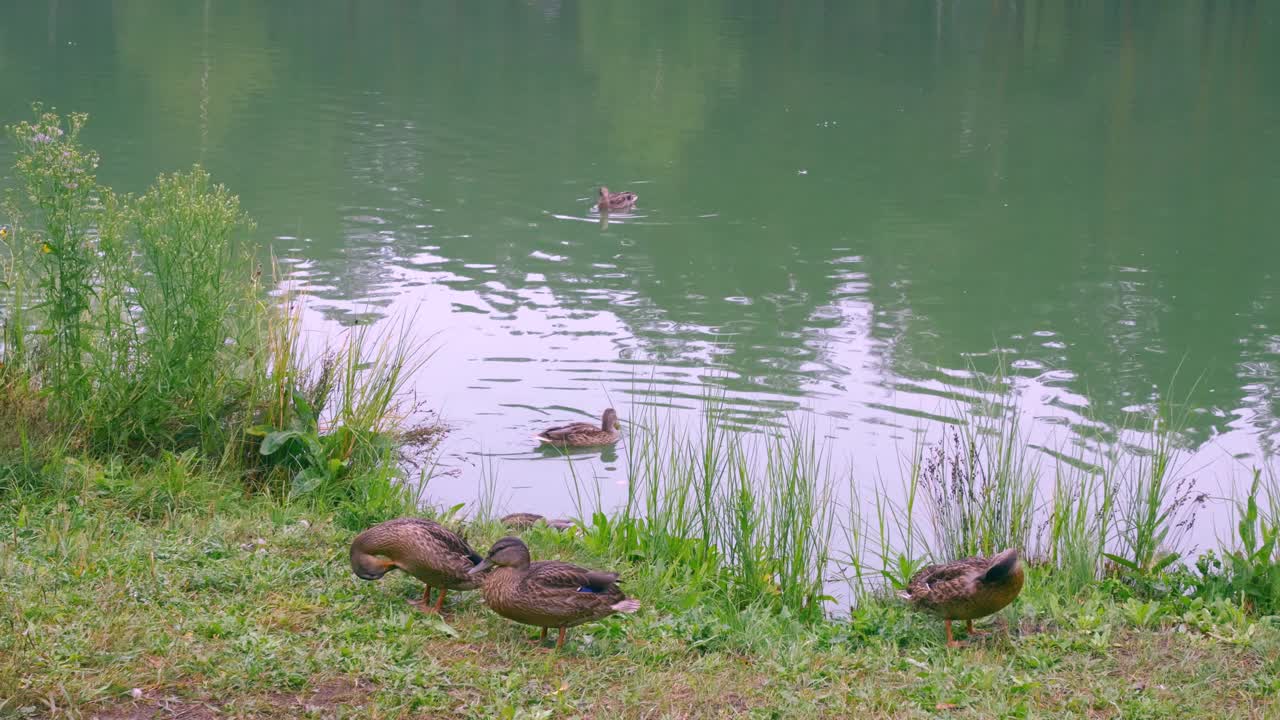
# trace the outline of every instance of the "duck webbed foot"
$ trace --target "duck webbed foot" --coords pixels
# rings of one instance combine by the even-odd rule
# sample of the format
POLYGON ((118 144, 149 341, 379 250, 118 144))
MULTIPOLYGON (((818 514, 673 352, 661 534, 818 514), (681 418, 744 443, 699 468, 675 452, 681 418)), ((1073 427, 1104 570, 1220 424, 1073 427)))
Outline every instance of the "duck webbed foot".
POLYGON ((445 592, 442 588, 439 598, 433 607, 430 601, 430 596, 431 586, 425 586, 421 599, 411 599, 407 601, 410 605, 423 612, 428 613, 439 613, 442 605, 445 592))

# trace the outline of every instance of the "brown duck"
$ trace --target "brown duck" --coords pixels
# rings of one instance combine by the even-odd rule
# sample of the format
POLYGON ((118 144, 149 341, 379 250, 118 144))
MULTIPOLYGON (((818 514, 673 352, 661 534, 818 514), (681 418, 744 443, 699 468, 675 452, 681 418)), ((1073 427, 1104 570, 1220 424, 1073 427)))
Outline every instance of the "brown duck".
POLYGON ((565 530, 573 526, 572 521, 565 519, 549 519, 540 514, 527 512, 515 512, 501 518, 501 522, 506 526, 515 530, 526 530, 535 526, 541 521, 549 527, 558 530, 565 530))
POLYGON ((628 599, 617 586, 619 576, 615 573, 589 570, 569 563, 550 561, 531 562, 528 546, 516 537, 506 537, 495 542, 486 558, 471 570, 471 574, 484 573, 481 588, 486 604, 498 614, 513 621, 543 628, 539 640, 545 640, 548 628, 559 628, 557 649, 563 648, 568 628, 618 613, 632 613, 639 609, 640 603, 633 599, 628 599))
POLYGON ((558 447, 592 447, 614 444, 619 438, 620 425, 616 411, 610 407, 603 414, 600 426, 582 422, 573 423, 549 428, 535 436, 544 443, 558 447))
POLYGON ((955 620, 966 620, 968 633, 973 634, 973 620, 993 614, 1010 604, 1019 594, 1024 582, 1024 574, 1016 549, 1007 549, 991 557, 973 557, 936 565, 927 566, 916 573, 900 596, 918 608, 945 619, 947 645, 953 647, 960 645, 953 638, 951 622, 955 620))
POLYGON ((599 195, 596 207, 598 211, 602 212, 620 210, 628 210, 634 207, 638 199, 638 195, 633 192, 625 192, 611 193, 606 186, 599 189, 599 195))
POLYGON ((470 590, 476 588, 476 578, 468 573, 483 559, 460 536, 436 522, 421 518, 408 517, 390 520, 366 529, 355 538, 350 549, 350 563, 356 575, 364 580, 377 580, 389 571, 397 568, 415 577, 426 585, 421 600, 409 600, 411 604, 426 612, 440 612, 447 590, 470 590), (430 593, 432 586, 440 590, 434 606, 430 605, 430 593))

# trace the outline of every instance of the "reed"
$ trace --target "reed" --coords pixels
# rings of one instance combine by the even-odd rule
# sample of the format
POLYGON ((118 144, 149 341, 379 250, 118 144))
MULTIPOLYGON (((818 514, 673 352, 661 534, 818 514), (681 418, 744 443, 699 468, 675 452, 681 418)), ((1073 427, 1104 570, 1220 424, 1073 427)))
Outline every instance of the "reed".
POLYGON ((1060 454, 1055 465, 1054 482, 1047 522, 1046 560, 1055 568, 1054 578, 1066 588, 1086 587, 1101 577, 1105 557, 1114 527, 1114 513, 1118 489, 1116 453, 1099 453, 1095 464, 1073 461, 1060 454))
POLYGON ((642 558, 660 574, 680 574, 707 597, 716 597, 728 609, 761 604, 809 620, 824 616, 824 573, 827 568, 835 505, 823 449, 811 427, 795 424, 780 436, 758 440, 723 430, 722 405, 712 398, 704 406, 700 424, 692 430, 653 409, 639 410, 630 418, 627 451, 629 489, 627 501, 614 511, 600 506, 600 493, 571 470, 574 495, 589 548, 628 558, 642 558))
POLYGON ((1180 560, 1182 540, 1194 522, 1196 507, 1203 503, 1204 496, 1195 492, 1192 478, 1177 478, 1180 455, 1177 430, 1182 424, 1168 421, 1158 414, 1152 416, 1150 429, 1139 434, 1139 441, 1128 446, 1118 443, 1112 452, 1125 453, 1116 477, 1115 531, 1117 551, 1104 554, 1108 559, 1130 572, 1152 575, 1180 560))

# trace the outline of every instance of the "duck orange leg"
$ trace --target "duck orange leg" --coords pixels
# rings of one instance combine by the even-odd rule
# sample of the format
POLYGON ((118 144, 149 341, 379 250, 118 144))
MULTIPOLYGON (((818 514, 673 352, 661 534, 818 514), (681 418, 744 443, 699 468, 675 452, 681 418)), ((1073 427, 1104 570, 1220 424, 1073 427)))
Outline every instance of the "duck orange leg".
POLYGON ((976 631, 973 624, 973 620, 968 620, 966 628, 968 636, 973 637, 979 637, 988 634, 988 631, 976 631))
POLYGON ((946 637, 947 641, 947 646, 953 648, 962 646, 960 642, 954 641, 952 627, 952 621, 948 618, 945 622, 946 637))
POLYGON ((567 628, 561 627, 559 629, 558 642, 557 640, 556 650, 559 651, 563 646, 566 638, 567 628))
POLYGON ((538 643, 540 644, 546 641, 548 633, 548 628, 544 627, 541 630, 538 643))
POLYGON ((434 605, 434 613, 441 613, 445 597, 447 593, 447 588, 440 588, 436 603, 434 605))
POLYGON ((411 605, 424 612, 431 612, 430 601, 430 594, 431 586, 424 586, 423 594, 421 599, 408 600, 407 602, 411 605))

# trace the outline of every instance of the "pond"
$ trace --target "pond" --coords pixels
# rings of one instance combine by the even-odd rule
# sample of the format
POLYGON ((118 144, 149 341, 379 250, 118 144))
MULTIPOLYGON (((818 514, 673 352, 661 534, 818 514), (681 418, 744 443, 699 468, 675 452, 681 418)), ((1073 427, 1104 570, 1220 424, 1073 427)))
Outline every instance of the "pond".
MULTIPOLYGON (((403 320, 437 352, 415 381, 416 398, 453 426, 427 494, 437 502, 469 502, 488 483, 502 509, 572 514, 569 465, 530 439, 546 423, 595 418, 611 404, 627 419, 655 407, 693 424, 706 397, 723 393, 726 424, 755 431, 805 420, 825 438, 833 458, 866 482, 894 469, 916 435, 965 416, 976 380, 1004 368, 1034 445, 1065 455, 1107 429, 1143 427, 1157 402, 1173 402, 1187 452, 1182 466, 1207 493, 1272 458, 1280 432, 1280 253, 1271 213, 1280 182, 1280 5, 1265 2, 773 1, 281 2, 51 1, 14 4, 0 29, 0 92, 4 123, 24 118, 31 99, 93 116, 85 139, 103 153, 105 181, 137 191, 157 173, 201 162, 235 191, 258 222, 257 236, 306 299, 308 333, 334 339, 346 324, 403 320), (599 185, 640 193, 636 209, 603 222, 589 208, 599 185)), ((592 474, 609 503, 625 495, 626 448, 576 457, 575 472, 592 474)))

